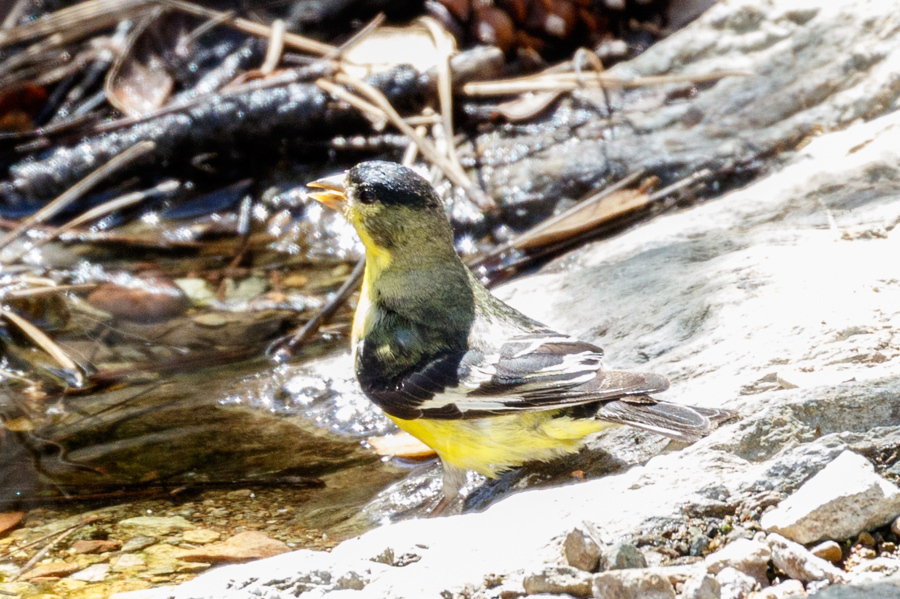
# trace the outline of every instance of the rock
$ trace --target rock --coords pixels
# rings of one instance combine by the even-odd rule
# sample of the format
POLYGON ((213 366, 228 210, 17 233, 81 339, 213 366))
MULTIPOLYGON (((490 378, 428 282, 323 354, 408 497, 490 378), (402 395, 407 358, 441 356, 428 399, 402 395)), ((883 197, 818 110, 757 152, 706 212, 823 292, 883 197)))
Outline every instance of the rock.
POLYGON ((750 576, 764 586, 768 585, 767 570, 769 561, 771 557, 771 552, 767 544, 748 539, 737 539, 720 550, 706 557, 705 562, 707 568, 712 574, 717 574, 727 567, 732 567, 750 576))
POLYGON ((843 558, 843 553, 839 544, 834 541, 830 540, 820 543, 811 549, 812 554, 833 563, 840 562, 843 558))
POLYGON ((122 553, 130 553, 139 551, 156 543, 157 539, 153 537, 143 536, 137 536, 125 541, 121 549, 122 553))
POLYGON ((719 583, 715 577, 701 572, 688 578, 684 583, 681 595, 681 599, 721 599, 721 588, 719 583))
POLYGON ((565 593, 577 597, 592 597, 592 577, 581 569, 563 566, 550 566, 537 573, 526 575, 523 581, 523 585, 527 594, 531 595, 540 593, 561 594, 565 593))
POLYGON ((126 277, 116 283, 102 283, 88 295, 87 302, 92 306, 126 320, 147 324, 161 322, 182 314, 190 307, 190 302, 182 290, 170 280, 161 276, 126 277))
POLYGON ((816 599, 895 599, 900 596, 900 576, 882 580, 848 585, 835 585, 824 589, 809 596, 816 599))
POLYGON ((592 583, 593 597, 597 599, 675 599, 675 591, 669 580, 664 576, 650 569, 628 569, 605 572, 594 575, 592 583))
POLYGON ((752 577, 747 575, 732 567, 726 567, 716 575, 716 579, 720 586, 721 599, 746 599, 749 595, 759 583, 752 577))
POLYGON ((608 570, 617 570, 635 568, 646 568, 647 564, 646 560, 641 551, 635 545, 625 542, 620 542, 604 552, 604 557, 608 570))
POLYGON ((39 578, 62 577, 66 576, 75 572, 79 569, 77 565, 69 562, 55 561, 56 562, 42 563, 37 565, 32 569, 22 574, 19 579, 24 582, 39 578))
POLYGON ((788 580, 761 590, 755 593, 751 594, 750 599, 782 599, 788 597, 806 597, 807 595, 803 583, 797 580, 788 580))
POLYGON ((827 561, 814 555, 801 545, 774 533, 767 536, 767 540, 772 551, 772 558, 774 565, 792 578, 806 582, 825 580, 831 583, 842 581, 844 576, 840 570, 827 561))
POLYGON ((892 522, 891 526, 891 530, 895 535, 900 536, 900 516, 899 516, 892 522))
POLYGON ((25 515, 25 513, 21 511, 15 511, 13 512, 8 512, 0 513, 0 535, 13 528, 21 522, 25 515))
POLYGON ((605 569, 605 563, 600 567, 602 553, 599 545, 590 535, 581 528, 574 528, 566 537, 563 547, 564 553, 567 561, 570 566, 589 572, 594 572, 600 569, 605 569))
POLYGON ((218 532, 206 529, 196 529, 194 530, 188 530, 184 532, 182 536, 183 540, 190 543, 207 544, 218 540, 222 536, 218 532))
POLYGON ((144 559, 138 555, 134 554, 123 554, 111 561, 111 569, 115 572, 124 572, 137 569, 146 569, 146 563, 144 559))
POLYGON ((290 548, 283 542, 275 540, 260 532, 254 531, 246 531, 233 536, 221 542, 213 543, 197 549, 185 551, 181 556, 182 560, 190 562, 207 562, 211 563, 232 562, 240 562, 269 557, 289 552, 290 548))
POLYGON ((118 550, 122 546, 121 542, 113 540, 77 540, 72 545, 71 550, 77 554, 93 554, 109 552, 118 550))
POLYGON ((877 474, 869 461, 853 452, 847 450, 771 511, 765 513, 760 521, 763 528, 801 543, 809 543, 825 539, 840 539, 854 536, 861 531, 876 528, 889 522, 900 512, 900 489, 877 474))
POLYGON ((98 563, 87 567, 70 575, 70 579, 78 580, 88 582, 101 582, 105 580, 109 573, 111 568, 109 564, 98 563))
POLYGON ((876 542, 874 538, 871 534, 866 531, 862 531, 864 532, 860 532, 857 538, 857 542, 858 544, 868 548, 873 548, 876 546, 876 542))
POLYGON ((135 536, 156 537, 162 537, 174 533, 195 528, 196 527, 181 516, 164 517, 150 516, 141 516, 123 520, 118 523, 119 530, 124 534, 135 536))

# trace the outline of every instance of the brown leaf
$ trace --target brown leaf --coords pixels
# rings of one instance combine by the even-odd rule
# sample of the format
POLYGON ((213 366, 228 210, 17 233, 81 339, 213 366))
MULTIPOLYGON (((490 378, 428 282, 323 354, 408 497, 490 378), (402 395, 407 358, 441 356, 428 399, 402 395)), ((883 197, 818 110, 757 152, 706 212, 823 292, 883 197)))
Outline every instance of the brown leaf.
POLYGON ((578 234, 598 226, 626 213, 645 206, 649 201, 649 197, 644 191, 637 189, 624 189, 615 191, 594 201, 586 200, 560 215, 542 223, 513 240, 513 247, 520 249, 528 249, 543 246, 573 237, 578 234))

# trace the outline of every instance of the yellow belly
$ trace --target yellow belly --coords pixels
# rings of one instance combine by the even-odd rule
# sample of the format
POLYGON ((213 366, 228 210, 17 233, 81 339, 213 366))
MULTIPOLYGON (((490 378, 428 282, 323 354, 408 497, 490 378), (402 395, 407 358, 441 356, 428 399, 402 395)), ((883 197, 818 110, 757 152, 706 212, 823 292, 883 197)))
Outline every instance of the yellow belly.
POLYGON ((586 436, 616 425, 592 419, 575 419, 567 417, 553 418, 554 411, 544 412, 532 412, 466 420, 404 420, 391 417, 398 426, 414 436, 433 449, 446 464, 466 470, 472 470, 492 478, 501 472, 530 461, 545 461, 580 450, 586 436))

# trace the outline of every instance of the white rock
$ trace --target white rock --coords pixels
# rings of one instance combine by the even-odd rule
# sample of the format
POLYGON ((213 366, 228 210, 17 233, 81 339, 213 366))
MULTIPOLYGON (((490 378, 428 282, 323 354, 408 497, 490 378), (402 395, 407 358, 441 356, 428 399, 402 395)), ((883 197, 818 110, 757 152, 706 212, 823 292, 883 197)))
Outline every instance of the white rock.
POLYGON ((525 591, 530 595, 541 593, 568 594, 577 597, 591 597, 592 580, 591 575, 581 569, 568 566, 550 566, 536 573, 525 576, 523 583, 525 591))
POLYGON ((675 599, 676 595, 673 586, 667 577, 650 569, 627 569, 605 572, 593 576, 593 598, 598 599, 675 599))
POLYGON ((721 586, 714 576, 700 572, 686 579, 682 588, 681 599, 721 599, 721 586))
POLYGON ((732 567, 752 577, 764 586, 768 584, 766 573, 771 556, 771 552, 768 545, 754 540, 740 538, 730 543, 720 550, 705 557, 705 563, 708 570, 714 574, 721 572, 725 567, 732 567))
POLYGON ((773 564, 792 578, 806 582, 825 580, 832 583, 843 580, 843 572, 827 561, 814 555, 808 550, 799 544, 773 533, 767 537, 772 554, 773 564))
POLYGON ((88 582, 101 582, 105 580, 110 571, 110 564, 98 563, 89 566, 68 576, 68 579, 77 580, 88 582))
POLYGON ((787 580, 752 594, 750 599, 782 599, 788 597, 806 597, 807 593, 803 583, 797 580, 787 580))
POLYGON ((730 567, 726 567, 716 575, 716 580, 719 582, 721 590, 721 599, 746 599, 758 584, 754 578, 745 574, 734 568, 730 567))
POLYGON ((845 451, 827 466, 776 507, 762 516, 761 524, 766 531, 775 532, 801 543, 809 543, 825 539, 843 539, 888 523, 900 512, 900 489, 877 474, 869 461, 852 451, 845 451))

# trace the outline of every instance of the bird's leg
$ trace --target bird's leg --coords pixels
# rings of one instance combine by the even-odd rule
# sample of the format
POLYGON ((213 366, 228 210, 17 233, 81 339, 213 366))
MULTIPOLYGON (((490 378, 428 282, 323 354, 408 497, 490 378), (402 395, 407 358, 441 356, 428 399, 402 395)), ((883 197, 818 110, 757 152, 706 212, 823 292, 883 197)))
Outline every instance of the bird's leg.
POLYGON ((452 505, 458 500, 460 491, 465 483, 467 478, 465 470, 454 467, 442 462, 443 470, 443 497, 431 512, 428 514, 428 518, 438 517, 445 514, 452 505))

